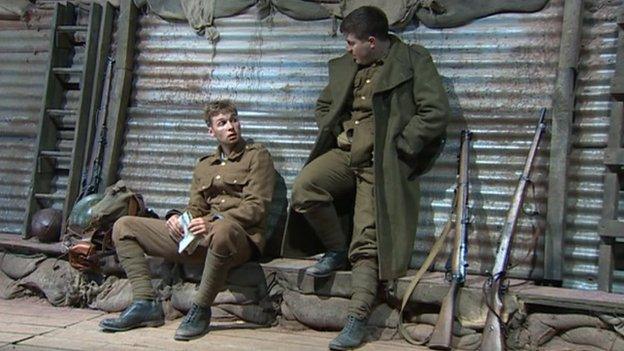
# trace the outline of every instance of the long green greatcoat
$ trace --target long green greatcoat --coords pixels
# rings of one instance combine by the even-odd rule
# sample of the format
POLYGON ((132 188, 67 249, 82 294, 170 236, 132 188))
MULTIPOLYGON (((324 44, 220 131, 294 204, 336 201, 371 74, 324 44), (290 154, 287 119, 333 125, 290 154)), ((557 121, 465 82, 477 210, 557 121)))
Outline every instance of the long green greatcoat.
MULTIPOLYGON (((373 108, 375 128, 374 155, 376 221, 378 245, 379 278, 383 280, 393 279, 404 275, 409 265, 416 234, 419 202, 419 185, 417 176, 426 171, 443 146, 449 113, 448 99, 440 77, 427 50, 417 45, 408 46, 399 39, 392 36, 393 45, 378 75, 373 97, 373 108)), ((329 61, 329 83, 317 101, 316 117, 319 128, 319 134, 307 163, 336 146, 336 137, 340 131, 341 123, 348 111, 347 101, 353 90, 353 80, 358 68, 349 53, 329 61)), ((290 256, 315 253, 322 249, 300 215, 290 211, 283 248, 283 255, 290 256)), ((345 208, 337 204, 338 211, 344 213, 345 208)))

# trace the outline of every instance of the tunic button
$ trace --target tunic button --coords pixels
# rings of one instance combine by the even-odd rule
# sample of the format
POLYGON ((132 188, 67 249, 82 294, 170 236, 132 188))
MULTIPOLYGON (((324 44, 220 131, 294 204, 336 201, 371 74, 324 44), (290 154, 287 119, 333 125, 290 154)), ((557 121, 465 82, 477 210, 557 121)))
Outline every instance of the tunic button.
POLYGON ((222 177, 219 175, 218 175, 214 178, 218 180, 222 177))
POLYGON ((235 179, 234 178, 233 183, 237 183, 237 180, 235 179))
POLYGON ((361 99, 364 100, 367 98, 365 96, 361 96, 361 99))
POLYGON ((359 120, 357 120, 354 122, 356 126, 357 125, 359 124, 359 120))
POLYGON ((222 198, 221 203, 225 203, 225 199, 223 199, 222 198))
POLYGON ((226 164, 226 162, 225 161, 221 161, 220 165, 222 166, 226 164))
POLYGON ((366 83, 370 83, 371 81, 372 80, 368 79, 367 78, 366 83))

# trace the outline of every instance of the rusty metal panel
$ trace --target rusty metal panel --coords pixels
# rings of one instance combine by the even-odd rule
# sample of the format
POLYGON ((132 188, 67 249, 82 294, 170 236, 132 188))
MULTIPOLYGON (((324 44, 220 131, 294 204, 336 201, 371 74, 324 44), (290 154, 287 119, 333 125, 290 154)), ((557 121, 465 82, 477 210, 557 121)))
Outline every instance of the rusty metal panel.
MULTIPOLYGON (((332 21, 298 22, 277 13, 269 22, 258 21, 253 8, 243 15, 216 21, 221 40, 215 45, 196 35, 184 23, 167 23, 153 16, 141 16, 134 83, 120 176, 144 195, 149 205, 162 215, 168 208, 184 206, 194 164, 199 157, 211 151, 216 145, 208 136, 201 117, 202 104, 212 99, 229 98, 239 105, 245 135, 268 146, 289 189, 309 153, 317 131, 313 116, 314 103, 327 79, 326 60, 344 53, 344 43, 341 37, 331 37, 332 21)), ((399 34, 403 39, 429 48, 447 86, 453 109, 448 145, 433 171, 422 178, 422 196, 419 227, 412 265, 419 266, 449 215, 455 179, 459 131, 465 128, 473 129, 471 210, 474 217, 470 235, 470 272, 485 274, 492 266, 499 232, 531 142, 540 107, 550 107, 557 63, 562 14, 562 1, 552 1, 545 10, 535 14, 505 14, 482 19, 461 28, 434 30, 423 27, 411 27, 399 34)), ((526 202, 543 215, 520 221, 513 262, 520 262, 510 275, 524 277, 541 277, 543 249, 533 239, 543 231, 548 147, 548 141, 545 137, 535 171, 535 197, 526 202), (528 251, 529 259, 521 260, 528 251), (536 255, 529 254, 535 246, 536 255)), ((445 257, 438 260, 437 269, 443 269, 445 257)))
POLYGON ((0 21, 0 232, 20 234, 26 203, 26 198, 31 180, 31 170, 34 154, 34 146, 43 91, 44 74, 48 59, 49 27, 51 10, 39 8, 33 12, 27 21, 0 21))

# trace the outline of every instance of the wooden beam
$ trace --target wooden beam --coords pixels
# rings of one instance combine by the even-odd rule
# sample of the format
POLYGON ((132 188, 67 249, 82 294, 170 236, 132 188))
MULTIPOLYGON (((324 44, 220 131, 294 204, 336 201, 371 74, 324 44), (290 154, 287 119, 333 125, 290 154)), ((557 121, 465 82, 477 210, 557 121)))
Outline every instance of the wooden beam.
POLYGON ((61 242, 45 244, 34 240, 23 240, 20 236, 9 234, 0 234, 0 249, 3 249, 7 251, 24 254, 32 254, 41 253, 57 257, 67 253, 67 247, 61 242))
POLYGON ((102 173, 102 183, 106 186, 113 184, 117 181, 117 174, 122 143, 122 139, 125 127, 127 110, 129 103, 131 92, 131 85, 133 77, 133 68, 135 47, 136 23, 138 19, 138 10, 135 6, 133 1, 123 1, 120 6, 120 12, 118 23, 117 37, 118 37, 113 83, 110 94, 111 105, 109 106, 108 119, 107 147, 104 158, 102 173))
POLYGON ((549 174, 546 228, 544 239, 544 281, 558 283, 563 280, 563 239, 566 229, 566 218, 568 183, 568 172, 572 125, 574 114, 575 97, 574 92, 580 45, 582 18, 582 0, 571 0, 565 2, 558 70, 553 99, 549 174))
POLYGON ((624 36, 623 34, 624 30, 621 26, 617 26, 618 30, 617 51, 615 63, 615 71, 613 75, 611 87, 611 94, 614 99, 618 101, 624 101, 624 36))
POLYGON ((604 220, 604 219, 600 221, 598 228, 598 234, 602 237, 620 238, 624 238, 624 222, 616 220, 604 220))
POLYGON ((624 313, 624 301, 621 294, 616 294, 599 291, 592 291, 576 289, 572 289, 548 287, 538 287, 536 286, 523 289, 512 293, 516 295, 520 301, 526 304, 533 304, 545 306, 550 306, 558 308, 563 308, 612 314, 620 314, 624 313))
POLYGON ((83 165, 83 171, 88 172, 91 165, 88 163, 98 156, 92 154, 98 149, 93 145, 99 141, 99 135, 95 135, 98 130, 98 124, 106 117, 100 114, 100 108, 103 102, 106 105, 107 101, 102 102, 102 95, 106 84, 105 77, 108 60, 110 53, 110 47, 115 10, 111 4, 108 2, 104 5, 98 43, 93 95, 91 100, 91 104, 87 136, 85 158, 83 165))

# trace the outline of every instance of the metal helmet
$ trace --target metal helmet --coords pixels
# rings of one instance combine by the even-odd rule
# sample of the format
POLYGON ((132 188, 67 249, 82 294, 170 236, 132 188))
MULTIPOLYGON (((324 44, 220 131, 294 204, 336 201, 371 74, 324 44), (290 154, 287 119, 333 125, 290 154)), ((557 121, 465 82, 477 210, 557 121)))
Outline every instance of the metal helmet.
POLYGON ((102 194, 92 194, 87 196, 76 202, 69 216, 68 221, 68 225, 76 225, 82 228, 86 228, 90 221, 92 216, 92 207, 100 201, 105 196, 102 194))
POLYGON ((31 231, 32 235, 37 237, 40 242, 47 243, 58 242, 60 236, 62 221, 62 211, 50 208, 38 210, 33 216, 31 222, 31 231))

